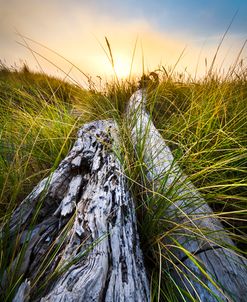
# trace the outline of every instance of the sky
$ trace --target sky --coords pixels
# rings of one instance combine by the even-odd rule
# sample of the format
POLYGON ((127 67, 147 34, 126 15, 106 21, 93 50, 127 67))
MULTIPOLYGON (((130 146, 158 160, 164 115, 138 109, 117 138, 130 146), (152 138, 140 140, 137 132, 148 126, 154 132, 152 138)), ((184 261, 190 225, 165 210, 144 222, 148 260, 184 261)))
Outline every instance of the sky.
MULTIPOLYGON (((128 75, 132 65, 132 75, 142 74, 143 69, 151 71, 163 66, 168 69, 175 65, 177 72, 187 72, 193 75, 205 73, 207 67, 211 62, 221 38, 234 17, 233 22, 219 52, 217 63, 217 67, 226 70, 235 60, 244 42, 247 38, 247 0, 175 0, 135 0, 131 1, 109 0, 9 0, 0 0, 0 59, 7 65, 14 65, 19 66, 25 61, 32 70, 48 72, 47 73, 60 76, 68 74, 76 81, 80 82, 85 81, 85 77, 67 62, 47 49, 34 42, 23 37, 27 37, 55 51, 71 62, 86 74, 98 79, 111 77, 113 73, 110 61, 107 56, 107 49, 105 41, 105 35, 110 43, 114 59, 115 71, 120 78, 128 75)), ((247 52, 245 48, 241 56, 245 61, 247 57, 247 52)))

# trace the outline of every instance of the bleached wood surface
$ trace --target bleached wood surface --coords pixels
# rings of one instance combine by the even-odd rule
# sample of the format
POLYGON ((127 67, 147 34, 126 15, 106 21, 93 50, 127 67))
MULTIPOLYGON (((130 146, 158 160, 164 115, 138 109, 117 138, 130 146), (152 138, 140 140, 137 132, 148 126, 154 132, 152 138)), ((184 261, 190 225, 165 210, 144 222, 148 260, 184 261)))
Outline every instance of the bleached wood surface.
MULTIPOLYGON (((14 212, 10 226, 10 232, 13 234, 22 230, 22 243, 29 238, 23 264, 20 269, 20 275, 24 274, 26 279, 19 288, 14 301, 28 301, 29 293, 33 302, 32 291, 29 286, 37 275, 39 267, 53 245, 58 247, 57 255, 50 265, 46 266, 46 271, 37 285, 44 283, 48 275, 55 271, 60 272, 54 280, 48 284, 45 295, 36 300, 55 302, 60 301, 81 301, 85 302, 100 301, 116 302, 121 301, 149 301, 150 297, 148 282, 139 243, 136 221, 134 203, 128 188, 121 164, 112 150, 117 147, 118 140, 116 126, 112 121, 98 121, 85 125, 78 133, 78 138, 68 155, 50 177, 40 182, 32 192, 14 212), (30 227, 36 206, 41 207, 32 227, 30 227)), ((8 279, 7 273, 1 285, 5 285, 8 279)))
POLYGON ((219 219, 215 218, 211 209, 201 196, 194 186, 187 178, 175 162, 171 151, 154 125, 145 109, 146 103, 146 92, 143 88, 132 95, 127 110, 127 116, 132 134, 132 140, 136 150, 141 147, 144 159, 147 169, 147 174, 148 178, 160 192, 166 195, 167 209, 164 214, 165 219, 170 221, 170 237, 165 237, 164 242, 167 248, 162 251, 177 265, 173 266, 168 262, 170 272, 181 287, 190 293, 191 296, 198 301, 206 301, 210 302, 221 301, 247 301, 247 262, 245 258, 230 250, 229 247, 235 245, 223 227, 219 219), (185 249, 190 252, 202 267, 201 269, 195 264, 181 248, 176 247, 175 239, 185 249), (169 204, 169 199, 174 201, 169 204))

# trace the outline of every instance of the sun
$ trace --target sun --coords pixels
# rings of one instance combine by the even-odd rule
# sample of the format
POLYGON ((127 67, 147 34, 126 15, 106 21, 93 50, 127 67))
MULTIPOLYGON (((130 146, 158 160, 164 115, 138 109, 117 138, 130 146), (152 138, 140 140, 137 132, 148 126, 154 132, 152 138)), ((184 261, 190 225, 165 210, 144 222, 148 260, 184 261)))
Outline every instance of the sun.
POLYGON ((115 73, 118 78, 125 78, 129 77, 130 71, 130 62, 129 58, 121 55, 118 56, 117 55, 114 61, 114 69, 115 73))

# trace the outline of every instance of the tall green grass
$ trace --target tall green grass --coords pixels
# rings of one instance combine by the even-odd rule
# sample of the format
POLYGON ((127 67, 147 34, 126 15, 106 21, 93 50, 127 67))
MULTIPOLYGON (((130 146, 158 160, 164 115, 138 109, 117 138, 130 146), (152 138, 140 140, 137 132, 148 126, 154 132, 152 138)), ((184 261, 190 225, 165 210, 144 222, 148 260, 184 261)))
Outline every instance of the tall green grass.
MULTIPOLYGON (((121 137, 121 158, 133 194, 135 198, 142 246, 150 278, 152 301, 178 301, 177 292, 185 297, 190 295, 182 291, 171 277, 164 260, 168 257, 164 252, 163 237, 169 234, 168 225, 163 216, 164 211, 167 206, 165 193, 155 191, 146 178, 143 157, 137 156, 131 142, 129 126, 126 122, 124 114, 126 105, 130 96, 138 88, 138 82, 133 80, 119 80, 105 84, 101 91, 85 90, 72 84, 40 74, 35 74, 26 69, 19 72, 2 68, 0 74, 0 223, 5 223, 9 218, 13 210, 42 178, 48 175, 68 152, 72 145, 79 127, 92 120, 112 118, 118 123, 121 137)), ((160 84, 150 85, 147 107, 156 126, 172 150, 176 160, 214 210, 215 215, 219 217, 229 231, 240 252, 246 254, 247 168, 247 73, 243 65, 223 76, 212 73, 199 81, 162 69, 158 72, 160 84)), ((4 244, 0 243, 0 280, 16 252, 14 243, 4 244)), ((8 301, 14 294, 13 288, 18 280, 13 279, 6 293, 1 296, 1 301, 8 301)))
MULTIPOLYGON (((228 231, 236 246, 231 248, 234 253, 236 251, 246 256, 246 242, 247 196, 246 192, 247 178, 247 116, 246 73, 231 79, 210 77, 197 82, 165 78, 160 83, 158 87, 150 93, 148 107, 155 124, 172 150, 177 161, 213 209, 215 217, 220 219, 228 231)), ((163 239, 171 236, 172 232, 170 221, 163 216, 170 202, 176 201, 176 197, 171 199, 170 194, 152 188, 145 178, 145 168, 141 155, 132 163, 131 170, 134 166, 138 170, 130 178, 136 180, 136 174, 139 178, 136 195, 142 205, 139 209, 140 214, 139 219, 143 245, 148 264, 151 268, 153 301, 180 301, 185 298, 194 301, 190 294, 181 290, 170 275, 167 263, 172 259, 169 245, 165 246, 163 239)), ((174 225, 174 229, 178 228, 182 234, 187 227, 174 225)), ((193 230, 197 234, 203 230, 193 230)), ((177 248, 181 248, 176 242, 177 248)))

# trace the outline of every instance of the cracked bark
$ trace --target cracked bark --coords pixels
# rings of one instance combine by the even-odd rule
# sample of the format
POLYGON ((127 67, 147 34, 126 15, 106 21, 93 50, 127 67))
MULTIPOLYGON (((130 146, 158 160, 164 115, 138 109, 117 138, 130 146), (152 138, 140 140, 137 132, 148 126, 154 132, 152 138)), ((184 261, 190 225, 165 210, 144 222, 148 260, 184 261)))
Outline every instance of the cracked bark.
POLYGON ((165 237, 164 242, 167 248, 164 252, 176 266, 172 266, 167 262, 168 268, 176 281, 182 288, 189 292, 194 299, 201 301, 206 301, 210 302, 217 301, 246 301, 247 291, 247 262, 244 257, 228 248, 234 244, 219 220, 214 216, 211 209, 194 186, 183 173, 175 161, 171 151, 158 131, 153 124, 145 108, 146 104, 146 90, 140 90, 132 95, 127 110, 127 118, 129 122, 132 133, 132 141, 137 151, 140 144, 147 170, 147 177, 154 185, 158 191, 166 195, 166 202, 171 199, 176 201, 168 203, 164 215, 165 219, 170 221, 170 238, 172 237, 196 259, 203 269, 199 269, 198 267, 181 248, 169 248, 169 246, 174 246, 175 242, 165 237), (207 273, 211 278, 205 277, 207 273))
MULTIPOLYGON (((19 248, 27 241, 24 259, 19 271, 26 278, 17 291, 14 301, 67 301, 149 301, 149 287, 139 243, 133 199, 130 194, 121 164, 112 150, 117 147, 117 131, 115 123, 111 121, 98 121, 85 125, 78 133, 78 138, 70 152, 50 177, 41 181, 36 187, 14 212, 9 226, 9 230, 13 237, 17 234, 22 234, 19 244, 19 248), (32 294, 42 285, 45 292, 36 297, 32 294), (56 273, 56 278, 49 280, 49 276, 56 273), (52 261, 45 263, 53 256, 52 261)), ((1 284, 3 288, 9 280, 7 272, 1 284)))

